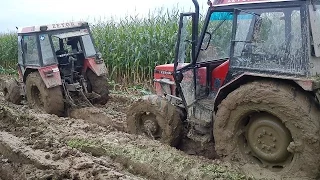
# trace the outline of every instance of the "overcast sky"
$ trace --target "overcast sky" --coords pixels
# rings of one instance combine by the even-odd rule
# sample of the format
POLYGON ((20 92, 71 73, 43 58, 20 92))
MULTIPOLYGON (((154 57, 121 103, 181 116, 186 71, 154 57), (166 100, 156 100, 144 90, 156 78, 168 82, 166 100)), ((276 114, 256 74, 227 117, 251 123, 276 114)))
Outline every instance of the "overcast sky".
MULTIPOLYGON (((85 21, 94 22, 94 19, 108 19, 112 16, 119 18, 129 14, 130 15, 134 15, 138 14, 141 16, 148 14, 149 10, 153 10, 160 7, 171 8, 178 6, 188 11, 193 7, 192 0, 91 0, 87 1, 75 0, 0 0, 0 32, 15 31, 15 26, 20 27, 46 24, 70 21, 85 20, 85 21)), ((198 0, 201 7, 207 8, 206 5, 207 0, 198 0)))

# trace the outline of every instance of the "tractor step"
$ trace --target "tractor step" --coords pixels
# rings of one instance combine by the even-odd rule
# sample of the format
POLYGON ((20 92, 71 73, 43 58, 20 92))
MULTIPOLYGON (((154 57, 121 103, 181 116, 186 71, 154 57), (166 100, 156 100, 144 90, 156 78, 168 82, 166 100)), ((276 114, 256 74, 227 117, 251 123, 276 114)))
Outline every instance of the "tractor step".
POLYGON ((193 122, 202 126, 209 127, 211 127, 211 125, 213 121, 213 112, 214 114, 213 107, 213 100, 209 99, 204 99, 196 102, 193 106, 194 107, 189 108, 188 112, 190 119, 189 117, 189 121, 193 122))

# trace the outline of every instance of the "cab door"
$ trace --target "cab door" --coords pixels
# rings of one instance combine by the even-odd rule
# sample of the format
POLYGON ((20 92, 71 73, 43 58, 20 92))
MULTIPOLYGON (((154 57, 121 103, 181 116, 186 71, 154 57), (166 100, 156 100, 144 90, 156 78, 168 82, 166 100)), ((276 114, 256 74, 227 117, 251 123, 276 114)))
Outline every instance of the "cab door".
POLYGON ((195 34, 192 33, 192 29, 195 17, 195 13, 182 13, 180 16, 180 21, 179 25, 178 38, 176 46, 176 53, 174 67, 174 76, 179 93, 181 98, 186 109, 192 105, 196 101, 195 94, 195 69, 194 62, 195 56, 196 38, 195 34))

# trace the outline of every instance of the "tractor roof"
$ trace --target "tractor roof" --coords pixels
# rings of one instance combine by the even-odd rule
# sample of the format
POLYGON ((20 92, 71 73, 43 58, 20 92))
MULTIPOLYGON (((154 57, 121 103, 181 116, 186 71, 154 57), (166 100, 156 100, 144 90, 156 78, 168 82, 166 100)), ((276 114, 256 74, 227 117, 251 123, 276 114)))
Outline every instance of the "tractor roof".
POLYGON ((77 22, 73 22, 59 23, 44 25, 39 26, 35 26, 25 27, 19 28, 18 32, 19 34, 30 33, 38 32, 43 31, 51 31, 56 30, 67 29, 81 27, 88 27, 88 23, 87 22, 79 21, 77 22))
POLYGON ((224 6, 238 4, 248 4, 261 3, 278 2, 296 1, 300 1, 298 0, 214 0, 213 6, 224 6))

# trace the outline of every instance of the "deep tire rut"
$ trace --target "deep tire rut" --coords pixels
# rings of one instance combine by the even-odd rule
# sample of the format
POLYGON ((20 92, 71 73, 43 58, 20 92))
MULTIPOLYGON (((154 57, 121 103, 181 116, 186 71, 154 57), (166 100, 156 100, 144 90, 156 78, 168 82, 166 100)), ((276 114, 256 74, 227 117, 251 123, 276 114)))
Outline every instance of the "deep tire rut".
POLYGON ((111 101, 105 106, 95 109, 101 120, 94 119, 95 121, 88 120, 92 116, 88 115, 82 119, 66 118, 60 118, 55 115, 46 114, 36 110, 30 109, 26 106, 20 106, 9 103, 5 101, 0 96, 0 153, 3 158, 2 164, 0 167, 0 177, 3 179, 145 179, 195 179, 199 178, 204 179, 212 179, 216 178, 227 179, 245 179, 243 176, 234 171, 234 167, 227 163, 222 162, 218 160, 210 160, 188 155, 176 149, 162 144, 144 137, 125 133, 125 113, 128 104, 121 101, 111 101))

